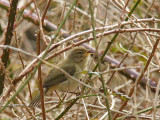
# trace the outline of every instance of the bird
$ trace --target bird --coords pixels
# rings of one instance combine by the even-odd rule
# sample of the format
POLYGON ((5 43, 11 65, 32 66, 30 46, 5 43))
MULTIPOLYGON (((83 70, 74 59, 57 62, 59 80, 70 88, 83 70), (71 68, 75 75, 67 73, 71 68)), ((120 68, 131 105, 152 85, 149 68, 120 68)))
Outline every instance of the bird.
MULTIPOLYGON (((74 77, 77 79, 81 79, 83 75, 82 74, 82 73, 86 68, 89 54, 91 54, 91 52, 85 48, 81 46, 79 47, 75 47, 72 49, 71 50, 66 58, 59 62, 57 66, 62 69, 66 72, 73 77, 74 77)), ((60 69, 54 68, 49 72, 49 73, 45 79, 44 80, 43 84, 44 94, 48 93, 49 91, 58 90, 64 92, 74 92, 79 85, 79 82, 76 81, 67 77, 60 69)), ((38 93, 31 101, 29 105, 29 107, 36 107, 40 102, 40 94, 38 93)))

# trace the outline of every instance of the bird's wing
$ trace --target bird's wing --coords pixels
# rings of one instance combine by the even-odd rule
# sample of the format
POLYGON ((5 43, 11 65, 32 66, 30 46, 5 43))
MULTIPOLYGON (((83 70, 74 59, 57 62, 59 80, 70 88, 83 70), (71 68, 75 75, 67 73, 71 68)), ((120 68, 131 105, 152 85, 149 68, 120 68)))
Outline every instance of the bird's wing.
MULTIPOLYGON (((51 70, 51 71, 47 77, 45 78, 43 86, 44 88, 48 88, 48 89, 53 86, 58 84, 66 80, 67 80, 67 78, 63 72, 62 72, 58 69, 55 69, 51 70)), ((74 76, 72 75, 76 72, 76 68, 75 65, 69 64, 70 65, 65 65, 62 67, 60 68, 62 69, 72 76, 74 76)))

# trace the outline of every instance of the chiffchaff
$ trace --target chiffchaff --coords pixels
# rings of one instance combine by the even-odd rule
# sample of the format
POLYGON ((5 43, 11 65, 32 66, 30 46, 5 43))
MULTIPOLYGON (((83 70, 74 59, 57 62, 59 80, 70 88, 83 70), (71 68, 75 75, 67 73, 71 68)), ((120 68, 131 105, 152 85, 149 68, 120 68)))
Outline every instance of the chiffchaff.
MULTIPOLYGON (((87 63, 87 59, 89 54, 88 50, 83 47, 74 47, 69 54, 66 59, 62 60, 59 64, 58 62, 58 67, 59 67, 69 74, 70 75, 78 79, 82 78, 82 71, 84 71, 86 67, 87 63)), ((79 85, 80 84, 76 81, 72 79, 67 78, 65 74, 61 71, 59 69, 53 68, 45 79, 43 85, 45 95, 48 91, 57 90, 69 92, 74 92, 79 85)), ((38 94, 31 102, 29 106, 32 107, 34 107, 38 105, 40 101, 40 94, 38 94)))

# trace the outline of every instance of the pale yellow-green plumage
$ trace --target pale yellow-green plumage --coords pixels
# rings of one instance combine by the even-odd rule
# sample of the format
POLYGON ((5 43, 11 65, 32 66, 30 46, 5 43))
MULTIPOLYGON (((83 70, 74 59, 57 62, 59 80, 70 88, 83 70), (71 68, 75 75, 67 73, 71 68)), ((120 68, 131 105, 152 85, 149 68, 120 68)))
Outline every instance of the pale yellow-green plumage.
MULTIPOLYGON (((65 59, 58 63, 58 67, 59 67, 72 76, 78 79, 80 79, 82 77, 82 73, 81 72, 85 70, 87 62, 88 54, 88 50, 83 47, 76 47, 72 49, 66 59, 65 59)), ((74 92, 79 85, 79 83, 74 80, 70 79, 68 79, 64 73, 58 69, 54 68, 53 68, 45 79, 43 85, 44 90, 45 94, 49 91, 56 90, 71 92, 74 92)), ((32 107, 34 107, 38 105, 40 101, 40 94, 38 94, 31 102, 29 106, 32 107)))

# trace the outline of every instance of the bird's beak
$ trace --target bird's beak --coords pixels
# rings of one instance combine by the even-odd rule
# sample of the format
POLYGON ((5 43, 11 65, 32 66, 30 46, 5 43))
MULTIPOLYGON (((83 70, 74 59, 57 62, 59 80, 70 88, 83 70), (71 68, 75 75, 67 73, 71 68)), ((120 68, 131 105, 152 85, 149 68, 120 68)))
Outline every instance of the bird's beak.
POLYGON ((91 51, 87 50, 84 54, 87 56, 93 54, 91 51))

